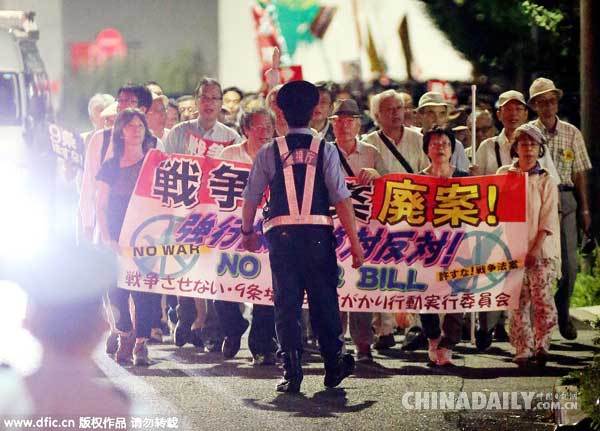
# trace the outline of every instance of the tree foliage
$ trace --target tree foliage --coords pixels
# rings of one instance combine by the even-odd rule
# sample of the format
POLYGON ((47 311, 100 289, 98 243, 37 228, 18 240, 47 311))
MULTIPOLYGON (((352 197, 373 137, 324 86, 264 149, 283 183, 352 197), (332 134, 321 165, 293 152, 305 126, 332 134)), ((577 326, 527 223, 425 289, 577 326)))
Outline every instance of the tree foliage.
POLYGON ((474 66, 476 75, 486 75, 506 88, 526 90, 531 80, 540 75, 551 77, 568 92, 577 91, 579 83, 579 18, 578 1, 540 0, 422 0, 434 22, 447 36, 451 42, 474 66))

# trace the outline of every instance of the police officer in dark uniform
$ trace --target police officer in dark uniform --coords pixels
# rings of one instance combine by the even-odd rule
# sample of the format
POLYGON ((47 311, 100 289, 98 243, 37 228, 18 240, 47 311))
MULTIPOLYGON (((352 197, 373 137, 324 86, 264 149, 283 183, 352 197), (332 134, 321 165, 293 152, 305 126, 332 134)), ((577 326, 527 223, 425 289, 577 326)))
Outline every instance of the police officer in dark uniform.
POLYGON ((346 186, 338 154, 334 146, 322 140, 320 135, 315 135, 308 126, 313 111, 319 99, 318 89, 307 81, 294 81, 283 85, 277 96, 277 104, 282 110, 289 127, 289 133, 262 147, 254 162, 244 194, 242 233, 244 246, 251 252, 259 248, 259 239, 253 227, 256 210, 266 188, 270 187, 270 200, 263 227, 268 244, 273 283, 276 333, 283 353, 284 365, 283 379, 277 384, 277 392, 299 392, 303 376, 301 365, 302 344, 301 329, 301 309, 305 290, 307 293, 311 323, 316 331, 325 367, 325 387, 335 387, 354 370, 354 361, 351 355, 342 355, 341 325, 337 292, 337 263, 332 219, 329 215, 329 206, 335 206, 340 221, 350 239, 353 267, 358 268, 363 262, 363 253, 357 236, 350 194, 346 186))

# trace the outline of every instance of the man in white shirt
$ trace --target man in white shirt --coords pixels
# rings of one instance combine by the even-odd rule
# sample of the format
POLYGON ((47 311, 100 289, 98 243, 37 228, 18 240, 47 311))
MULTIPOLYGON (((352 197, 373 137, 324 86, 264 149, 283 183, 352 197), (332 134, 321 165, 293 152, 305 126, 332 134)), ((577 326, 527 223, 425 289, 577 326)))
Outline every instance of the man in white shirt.
MULTIPOLYGON (((477 164, 472 169, 472 173, 478 175, 492 175, 502 166, 511 164, 510 148, 512 144, 513 133, 518 127, 526 122, 528 113, 525 99, 522 93, 514 90, 509 90, 499 95, 497 116, 503 126, 502 131, 497 136, 483 140, 477 150, 476 160, 477 164)), ((548 170, 551 176, 558 180, 558 174, 549 152, 547 152, 539 160, 541 166, 548 170)))
MULTIPOLYGON (((379 152, 381 157, 377 161, 374 168, 381 175, 398 172, 403 173, 416 173, 421 171, 429 165, 429 161, 422 148, 423 137, 417 130, 404 126, 404 119, 405 110, 403 97, 394 90, 387 90, 372 97, 371 102, 371 115, 380 129, 367 135, 364 139, 366 143, 373 145, 379 152)), ((374 313, 374 325, 376 333, 376 341, 373 347, 377 350, 383 350, 394 346, 395 342, 393 334, 395 327, 395 319, 393 313, 374 313)), ((424 343, 426 338, 422 337, 424 343)))
MULTIPOLYGON (((195 91, 198 110, 198 118, 184 121, 176 125, 168 134, 165 140, 165 152, 170 153, 187 154, 205 156, 217 158, 225 147, 241 142, 241 137, 235 130, 219 122, 218 118, 223 104, 223 97, 221 85, 217 80, 205 77, 200 82, 195 91)), ((228 303, 224 301, 214 301, 215 317, 211 311, 212 305, 208 302, 207 313, 205 322, 196 321, 203 316, 198 316, 194 298, 179 297, 176 311, 178 319, 174 332, 174 341, 177 346, 182 346, 189 342, 199 347, 204 346, 206 351, 214 352, 221 351, 223 347, 228 347, 223 353, 228 357, 235 349, 229 347, 236 338, 246 330, 248 322, 238 316, 228 303), (227 345, 223 344, 223 336, 231 338, 227 345), (229 335, 222 332, 228 326, 232 327, 229 335)))
POLYGON ((170 131, 165 141, 165 152, 170 153, 187 154, 214 157, 218 156, 224 147, 241 142, 241 137, 235 130, 219 122, 218 117, 222 107, 222 91, 219 82, 211 78, 203 78, 196 89, 196 101, 199 113, 198 118, 179 123, 170 131))
POLYGON ((422 149, 422 136, 418 131, 404 126, 404 103, 400 94, 393 90, 387 90, 372 97, 371 102, 371 115, 379 129, 365 136, 364 141, 376 147, 381 155, 381 159, 375 169, 382 175, 389 173, 417 173, 428 166, 429 161, 422 149))

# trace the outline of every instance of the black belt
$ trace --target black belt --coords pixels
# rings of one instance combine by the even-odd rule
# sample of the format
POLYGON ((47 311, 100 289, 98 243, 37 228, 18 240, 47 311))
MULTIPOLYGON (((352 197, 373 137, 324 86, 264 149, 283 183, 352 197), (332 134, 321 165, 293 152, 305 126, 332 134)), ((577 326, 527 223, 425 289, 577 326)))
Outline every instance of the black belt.
POLYGON ((559 185, 558 187, 559 191, 564 192, 571 192, 575 191, 575 187, 574 186, 566 185, 559 185))

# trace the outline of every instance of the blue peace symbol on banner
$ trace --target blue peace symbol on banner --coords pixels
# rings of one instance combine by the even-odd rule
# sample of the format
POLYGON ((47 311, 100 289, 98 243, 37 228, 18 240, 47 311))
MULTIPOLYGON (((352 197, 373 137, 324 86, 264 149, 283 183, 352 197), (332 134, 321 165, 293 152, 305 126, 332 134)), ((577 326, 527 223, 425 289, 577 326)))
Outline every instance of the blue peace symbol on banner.
MULTIPOLYGON (((468 267, 485 264, 498 246, 504 255, 505 260, 513 260, 507 244, 501 238, 503 232, 501 226, 492 232, 474 231, 467 233, 463 241, 471 238, 475 238, 475 244, 472 249, 471 256, 459 256, 454 259, 463 267, 468 267)), ((483 292, 491 289, 503 281, 507 276, 509 272, 501 272, 499 273, 490 273, 483 275, 456 280, 449 281, 453 295, 463 292, 476 293, 483 292)))
MULTIPOLYGON (((133 233, 130 243, 131 247, 138 246, 155 246, 165 244, 175 244, 174 230, 185 218, 167 215, 158 215, 150 218, 144 221, 133 233), (156 222, 166 225, 159 237, 155 238, 144 232, 151 224, 154 231, 156 222)), ((133 259, 140 272, 145 275, 151 272, 157 273, 161 279, 169 277, 177 278, 189 272, 193 267, 199 258, 199 254, 193 254, 189 256, 173 255, 134 257, 133 259), (178 265, 179 269, 172 273, 166 273, 167 263, 172 260, 178 265), (159 271, 154 270, 158 261, 159 265, 159 271)))

